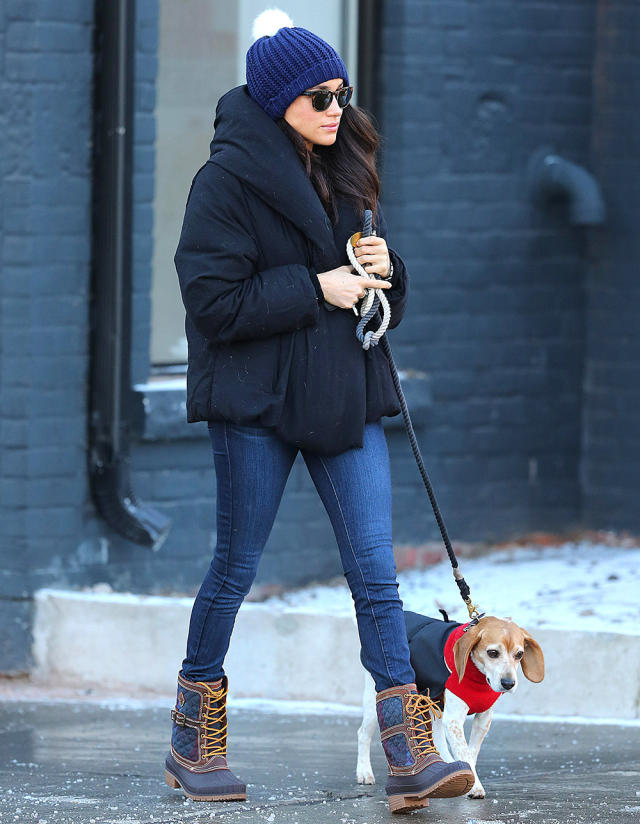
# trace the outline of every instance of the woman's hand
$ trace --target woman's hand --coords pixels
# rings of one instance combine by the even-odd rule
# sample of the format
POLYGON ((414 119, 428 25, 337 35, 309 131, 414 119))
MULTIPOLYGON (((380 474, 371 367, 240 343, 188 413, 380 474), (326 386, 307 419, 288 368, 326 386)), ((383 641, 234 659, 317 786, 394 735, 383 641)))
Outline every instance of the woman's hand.
POLYGON ((358 276, 354 276, 354 268, 350 265, 344 265, 335 269, 322 273, 317 274, 325 299, 329 303, 340 308, 350 309, 364 296, 366 288, 380 288, 385 289, 390 288, 391 284, 372 278, 371 279, 358 276))
POLYGON ((354 248, 355 255, 359 263, 365 268, 368 273, 375 273, 385 278, 389 276, 390 262, 390 258, 386 242, 382 237, 373 235, 359 239, 354 248))

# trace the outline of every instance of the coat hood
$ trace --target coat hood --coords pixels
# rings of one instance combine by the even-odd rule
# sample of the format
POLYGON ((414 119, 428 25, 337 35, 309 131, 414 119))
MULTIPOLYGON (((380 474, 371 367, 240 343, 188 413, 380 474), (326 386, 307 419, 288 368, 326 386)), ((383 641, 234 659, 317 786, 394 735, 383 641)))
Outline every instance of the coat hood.
POLYGON ((333 244, 333 227, 291 141, 275 122, 250 96, 246 84, 231 89, 218 100, 214 125, 215 132, 210 145, 210 160, 238 178, 255 191, 260 197, 294 224, 313 242, 321 248, 332 248, 327 244, 333 244))

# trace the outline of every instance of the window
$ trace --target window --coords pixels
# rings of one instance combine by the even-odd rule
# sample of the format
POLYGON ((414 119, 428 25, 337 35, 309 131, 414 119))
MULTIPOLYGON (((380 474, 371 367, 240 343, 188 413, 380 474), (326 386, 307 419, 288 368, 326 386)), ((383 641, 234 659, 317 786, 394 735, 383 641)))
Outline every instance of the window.
POLYGON ((173 258, 179 238, 189 186, 196 171, 208 158, 217 101, 230 88, 245 83, 245 54, 250 45, 253 19, 264 9, 276 6, 287 12, 296 26, 307 28, 331 43, 344 59, 355 90, 353 102, 357 103, 357 79, 356 75, 358 18, 357 0, 329 0, 312 5, 302 1, 269 3, 264 0, 160 0, 159 44, 156 108, 154 231, 152 278, 151 362, 156 367, 170 367, 187 362, 187 348, 184 329, 184 313, 173 258))

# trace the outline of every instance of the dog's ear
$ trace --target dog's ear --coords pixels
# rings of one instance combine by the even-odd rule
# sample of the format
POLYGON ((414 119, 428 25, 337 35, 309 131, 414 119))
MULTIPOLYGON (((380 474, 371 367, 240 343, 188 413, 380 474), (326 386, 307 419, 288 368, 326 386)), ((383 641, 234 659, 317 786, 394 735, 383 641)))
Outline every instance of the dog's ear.
POLYGON ((480 640, 483 634, 483 630, 479 628, 477 623, 468 629, 454 644, 453 648, 455 668, 460 682, 464 675, 470 653, 473 648, 480 640))
POLYGON ((542 650, 539 644, 526 632, 524 632, 524 653, 521 662, 522 670, 526 678, 534 683, 538 683, 543 680, 545 672, 544 658, 542 650))

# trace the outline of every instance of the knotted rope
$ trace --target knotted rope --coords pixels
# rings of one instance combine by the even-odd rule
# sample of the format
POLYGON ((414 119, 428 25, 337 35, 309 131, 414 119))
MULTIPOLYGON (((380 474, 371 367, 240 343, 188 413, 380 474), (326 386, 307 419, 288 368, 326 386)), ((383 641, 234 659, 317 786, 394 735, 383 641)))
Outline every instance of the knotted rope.
MULTIPOLYGON (((383 289, 367 288, 359 309, 354 305, 353 310, 356 315, 360 314, 361 318, 356 329, 356 334, 364 349, 368 350, 371 346, 377 345, 387 329, 391 318, 391 310, 383 289), (371 330, 365 332, 365 327, 376 314, 379 307, 382 307, 382 320, 380 326, 375 332, 371 330)), ((369 279, 374 278, 383 280, 382 276, 375 273, 368 273, 358 261, 354 251, 353 240, 358 235, 354 235, 347 240, 346 250, 351 263, 361 277, 369 279)), ((364 223, 360 237, 368 237, 376 234, 372 229, 372 215, 370 210, 366 210, 364 223)))

